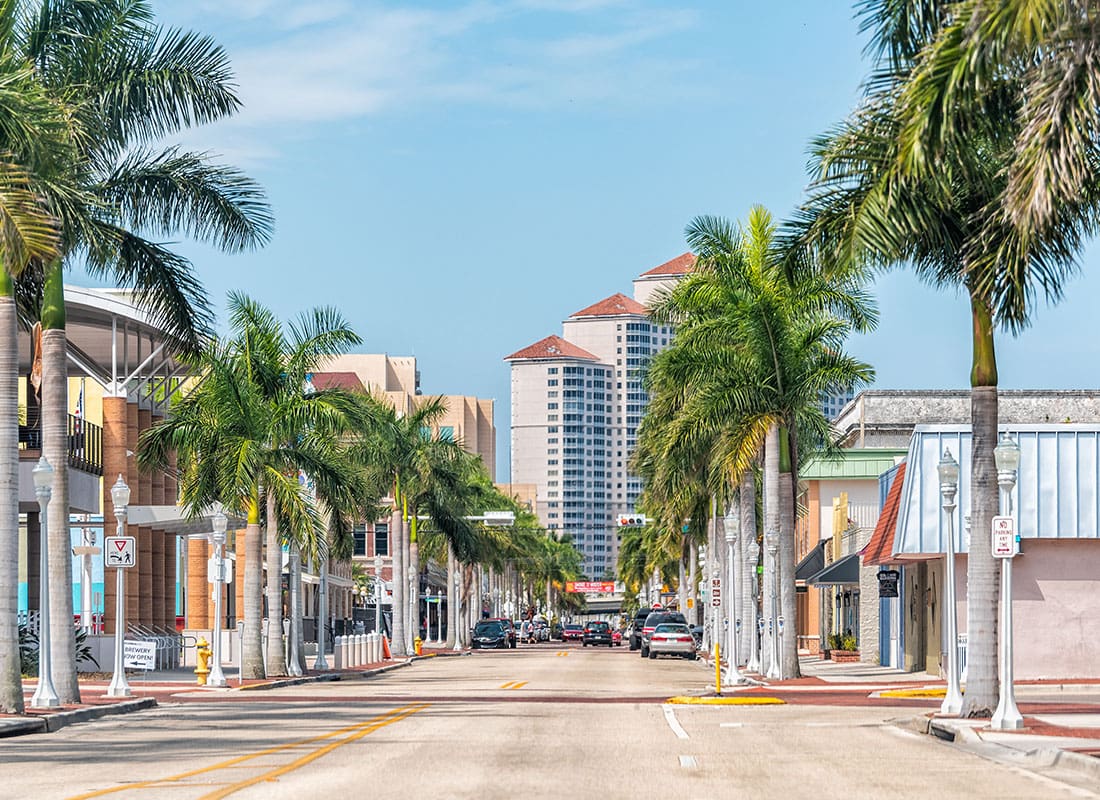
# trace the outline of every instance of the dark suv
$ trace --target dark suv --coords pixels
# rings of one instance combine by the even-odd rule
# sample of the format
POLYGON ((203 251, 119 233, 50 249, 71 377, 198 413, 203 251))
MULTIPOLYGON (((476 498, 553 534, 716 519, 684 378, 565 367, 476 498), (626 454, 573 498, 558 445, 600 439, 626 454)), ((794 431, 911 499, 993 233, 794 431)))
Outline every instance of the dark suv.
POLYGON ((642 631, 646 618, 655 611, 662 610, 659 608, 645 607, 639 609, 635 615, 629 631, 629 649, 632 651, 637 650, 641 647, 642 641, 642 631))
POLYGON ((646 658, 649 656, 649 642, 654 630, 657 625, 664 623, 677 623, 686 624, 686 620, 683 614, 677 612, 663 611, 654 611, 647 616, 642 627, 640 632, 641 638, 641 657, 646 658))
POLYGON ((612 642, 611 629, 609 623, 605 621, 592 621, 587 623, 583 631, 582 638, 583 647, 602 645, 612 647, 612 642))

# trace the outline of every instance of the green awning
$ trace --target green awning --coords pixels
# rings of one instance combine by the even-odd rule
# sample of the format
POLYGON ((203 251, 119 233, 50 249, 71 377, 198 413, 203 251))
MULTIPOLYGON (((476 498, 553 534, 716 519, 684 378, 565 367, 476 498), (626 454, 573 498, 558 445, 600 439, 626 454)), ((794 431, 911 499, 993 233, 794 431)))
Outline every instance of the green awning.
POLYGON ((809 579, 807 583, 811 585, 843 585, 859 583, 859 554, 855 553, 844 557, 834 562, 809 579))

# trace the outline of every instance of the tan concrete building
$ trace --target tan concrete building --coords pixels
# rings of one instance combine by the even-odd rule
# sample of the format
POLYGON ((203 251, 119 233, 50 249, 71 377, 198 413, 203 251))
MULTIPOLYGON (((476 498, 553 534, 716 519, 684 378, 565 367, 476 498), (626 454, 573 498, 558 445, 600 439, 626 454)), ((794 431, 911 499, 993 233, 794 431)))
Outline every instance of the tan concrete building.
POLYGON ((550 336, 506 357, 512 368, 512 441, 511 482, 536 485, 535 505, 540 520, 547 528, 570 533, 584 557, 584 570, 591 579, 616 571, 618 544, 616 515, 633 511, 642 486, 628 466, 648 400, 642 384, 641 368, 672 340, 672 329, 649 322, 645 305, 661 290, 671 286, 692 269, 694 257, 687 252, 638 276, 633 282, 634 298, 618 293, 577 311, 562 322, 562 336, 550 336))

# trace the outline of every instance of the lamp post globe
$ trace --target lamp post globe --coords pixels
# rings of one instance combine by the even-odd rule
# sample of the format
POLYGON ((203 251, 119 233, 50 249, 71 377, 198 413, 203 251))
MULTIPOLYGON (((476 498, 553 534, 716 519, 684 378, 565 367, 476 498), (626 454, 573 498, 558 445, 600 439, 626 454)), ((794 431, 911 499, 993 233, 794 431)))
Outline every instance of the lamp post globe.
MULTIPOLYGON (((1000 687, 998 704, 989 725, 994 729, 1011 730, 1022 728, 1024 724, 1022 715, 1017 706, 1014 691, 1014 657, 1012 568, 1014 557, 1000 557, 1001 565, 1000 632, 999 640, 1000 660, 1000 687)), ((1015 530, 1015 516, 1012 498, 1017 479, 1017 471, 1020 460, 1020 449, 1015 440, 1006 433, 1002 433, 994 452, 994 460, 997 468, 1000 493, 1000 514, 1012 518, 1015 530)))

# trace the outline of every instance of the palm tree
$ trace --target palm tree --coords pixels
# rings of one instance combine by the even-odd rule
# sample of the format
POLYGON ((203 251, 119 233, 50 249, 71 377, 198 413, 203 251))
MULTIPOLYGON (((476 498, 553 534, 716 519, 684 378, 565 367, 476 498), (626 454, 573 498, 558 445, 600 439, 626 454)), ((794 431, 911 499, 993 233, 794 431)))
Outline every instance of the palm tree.
POLYGON ((877 66, 863 103, 845 122, 813 143, 814 176, 808 201, 799 212, 788 236, 792 254, 809 255, 832 265, 911 266, 921 279, 935 286, 964 289, 970 301, 972 325, 971 415, 972 419, 971 511, 973 539, 968 556, 968 683, 962 715, 987 717, 997 701, 997 569, 988 544, 991 519, 999 510, 993 453, 998 429, 997 391, 998 377, 993 335, 998 326, 1017 334, 1028 324, 1035 295, 1041 290, 1056 300, 1086 228, 1072 207, 1055 207, 1056 224, 1046 226, 1043 237, 1015 224, 1001 209, 1008 187, 1008 171, 1017 134, 1009 111, 1015 102, 1010 85, 995 83, 986 87, 984 126, 963 140, 947 140, 933 170, 905 170, 909 108, 903 100, 926 51, 958 4, 927 2, 902 5, 879 0, 863 3, 865 26, 872 31, 877 66))
MULTIPOLYGON (((181 500, 194 515, 217 502, 246 516, 244 637, 242 645, 243 677, 262 678, 265 674, 261 643, 263 552, 261 517, 265 497, 272 497, 276 523, 288 534, 293 534, 302 550, 324 555, 329 524, 298 480, 302 472, 316 484, 318 497, 341 497, 340 508, 349 508, 359 490, 358 475, 339 443, 358 411, 358 399, 339 390, 310 391, 305 379, 326 356, 341 352, 361 341, 334 309, 315 309, 285 330, 270 312, 243 295, 229 295, 231 338, 203 349, 197 362, 204 380, 174 407, 174 414, 141 435, 138 462, 144 469, 163 467, 171 451, 178 453, 181 500)), ((269 613, 276 625, 268 633, 281 640, 280 601, 269 613)), ((276 539, 271 566, 277 580, 281 570, 280 539, 276 539)), ((280 650, 273 666, 284 661, 280 650)))
MULTIPOLYGON (((764 526, 779 535, 779 582, 783 616, 794 620, 794 490, 800 451, 830 440, 830 430, 818 404, 821 395, 869 382, 872 374, 870 367, 844 354, 843 342, 852 330, 867 330, 875 321, 874 309, 859 284, 859 272, 821 272, 810 261, 781 261, 775 257, 774 226, 766 210, 754 207, 743 232, 722 219, 702 217, 688 225, 687 240, 696 257, 695 273, 656 298, 650 314, 659 321, 678 325, 675 345, 654 359, 655 408, 662 411, 662 396, 667 396, 669 419, 664 445, 659 447, 661 469, 687 474, 707 468, 712 494, 729 498, 757 457, 770 429, 775 429, 764 478, 765 491, 772 494, 766 508, 775 513, 764 526)), ((784 641, 783 670, 786 676, 798 675, 796 642, 784 641)))
MULTIPOLYGON (((55 469, 50 521, 51 636, 54 642, 53 680, 63 703, 79 700, 74 651, 68 506, 67 439, 67 367, 62 269, 81 255, 88 270, 134 288, 137 300, 183 349, 195 350, 210 321, 206 301, 185 260, 142 235, 164 236, 180 232, 232 251, 265 242, 270 229, 270 216, 257 186, 234 170, 212 165, 205 155, 183 153, 174 148, 156 152, 145 147, 188 126, 224 117, 238 108, 224 52, 204 36, 155 28, 148 3, 125 0, 48 0, 0 5, 0 31, 4 46, 29 64, 42 90, 66 111, 74 155, 54 169, 40 188, 40 202, 59 221, 61 238, 56 256, 33 260, 45 279, 42 306, 44 391, 42 409, 43 452, 55 469)), ((15 349, 14 338, 0 344, 15 349)))

